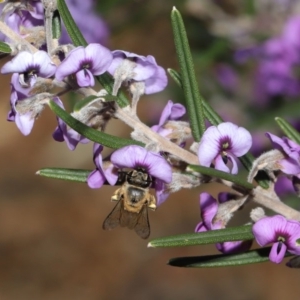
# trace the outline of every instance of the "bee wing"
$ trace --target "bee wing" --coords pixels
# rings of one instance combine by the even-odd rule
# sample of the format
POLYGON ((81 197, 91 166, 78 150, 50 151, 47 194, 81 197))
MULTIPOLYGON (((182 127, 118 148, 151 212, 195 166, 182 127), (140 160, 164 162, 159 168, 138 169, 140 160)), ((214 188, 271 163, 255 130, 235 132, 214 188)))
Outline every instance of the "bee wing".
POLYGON ((120 220, 122 215, 123 205, 123 199, 119 200, 111 212, 104 221, 103 224, 102 228, 105 230, 109 230, 113 229, 119 225, 120 225, 120 220))
POLYGON ((138 213, 130 212, 126 211, 128 210, 123 210, 121 214, 120 221, 120 226, 123 227, 128 227, 130 229, 134 229, 137 223, 139 214, 138 213))
POLYGON ((141 237, 141 238, 146 239, 149 237, 150 233, 150 226, 148 216, 148 212, 147 205, 143 205, 143 206, 138 216, 137 222, 134 228, 136 233, 141 237))

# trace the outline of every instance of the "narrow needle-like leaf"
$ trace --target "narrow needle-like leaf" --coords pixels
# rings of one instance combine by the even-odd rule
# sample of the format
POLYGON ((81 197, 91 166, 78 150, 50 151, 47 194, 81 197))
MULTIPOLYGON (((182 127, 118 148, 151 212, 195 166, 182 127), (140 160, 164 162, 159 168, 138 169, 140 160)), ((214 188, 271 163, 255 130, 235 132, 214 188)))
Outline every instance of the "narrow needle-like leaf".
POLYGON ((195 141, 200 141, 200 139, 205 130, 205 123, 202 100, 203 100, 200 94, 196 77, 192 56, 190 50, 187 36, 183 20, 179 11, 174 7, 171 13, 172 29, 173 27, 174 40, 180 68, 182 86, 189 116, 192 133, 195 141))
POLYGON ((86 182, 88 176, 91 172, 91 170, 74 169, 54 168, 44 168, 36 172, 36 174, 45 177, 63 180, 73 181, 80 182, 86 182))
POLYGON ((53 101, 50 101, 49 105, 52 111, 68 125, 76 131, 90 140, 103 145, 104 146, 115 149, 118 149, 125 146, 131 145, 135 145, 144 146, 144 144, 140 142, 134 140, 117 137, 101 132, 89 127, 71 116, 64 110, 53 101))
POLYGON ((148 245, 148 247, 158 248, 159 247, 177 247, 198 245, 211 244, 222 242, 231 241, 249 240, 253 239, 252 229, 251 231, 252 226, 246 225, 245 226, 235 227, 217 230, 213 230, 205 232, 186 234, 179 235, 160 238, 152 240, 148 245))
POLYGON ((202 166, 194 165, 189 165, 187 169, 187 171, 192 170, 208 176, 219 178, 232 182, 238 185, 250 190, 254 188, 254 186, 250 183, 245 180, 244 180, 238 175, 234 175, 226 172, 220 171, 215 169, 202 166))
MULTIPOLYGON (((226 267, 231 266, 237 266, 249 264, 260 263, 269 261, 269 255, 271 247, 262 248, 249 251, 245 253, 226 255, 211 255, 205 256, 183 257, 173 258, 169 260, 168 264, 171 266, 181 267, 196 268, 226 267)), ((287 251, 285 257, 292 256, 287 251)))
POLYGON ((279 117, 276 117, 275 120, 279 126, 289 139, 293 140, 294 141, 299 144, 300 144, 300 134, 293 126, 283 119, 279 117))

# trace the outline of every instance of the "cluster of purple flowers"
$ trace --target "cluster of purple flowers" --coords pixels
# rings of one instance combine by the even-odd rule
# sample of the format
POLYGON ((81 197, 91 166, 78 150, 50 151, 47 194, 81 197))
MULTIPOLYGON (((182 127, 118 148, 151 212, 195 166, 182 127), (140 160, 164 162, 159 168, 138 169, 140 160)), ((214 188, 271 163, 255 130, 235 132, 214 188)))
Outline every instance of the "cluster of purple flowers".
MULTIPOLYGON (((113 95, 116 96, 120 87, 124 84, 128 87, 132 97, 131 114, 135 115, 137 102, 141 95, 161 92, 167 86, 167 78, 165 70, 157 64, 153 55, 143 56, 121 50, 111 51, 99 43, 94 42, 85 47, 81 46, 64 52, 60 56, 44 51, 46 46, 42 44, 38 51, 19 51, 17 55, 0 69, 2 74, 12 73, 11 84, 10 110, 7 119, 14 122, 24 135, 30 134, 36 118, 41 112, 50 97, 63 109, 63 103, 58 96, 48 92, 54 87, 63 87, 67 90, 76 90, 90 88, 95 85, 94 77, 108 72, 114 78, 113 95)), ((177 162, 179 158, 160 151, 150 151, 139 146, 132 145, 116 150, 108 158, 102 159, 103 145, 94 144, 93 157, 95 168, 88 176, 87 183, 90 188, 100 188, 106 183, 113 185, 117 183, 120 172, 125 169, 142 169, 153 178, 151 186, 156 192, 157 205, 162 204, 170 194, 170 185, 174 179, 174 173, 185 172, 177 162)), ((291 28, 300 27, 300 19, 296 17, 287 24, 282 37, 267 41, 258 51, 263 60, 259 69, 260 82, 268 95, 287 94, 299 94, 298 85, 293 76, 291 68, 300 63, 300 43, 291 28)), ((238 158, 246 154, 252 146, 252 137, 248 130, 229 122, 224 122, 216 126, 208 126, 196 148, 199 164, 205 167, 213 167, 221 171, 233 174, 238 174, 238 158)), ((263 217, 256 221, 253 227, 253 233, 258 244, 262 246, 273 243, 269 259, 276 263, 281 262, 287 250, 294 255, 300 255, 300 222, 293 220, 288 220, 281 215, 270 217, 263 217)), ((230 208, 235 204, 235 211, 244 204, 246 197, 238 201, 229 193, 219 194, 218 201, 208 193, 200 193, 200 205, 202 221, 197 225, 195 231, 200 232, 225 228, 232 215, 230 208)), ((186 111, 184 106, 169 100, 162 112, 158 124, 151 127, 151 132, 177 145, 180 150, 185 147, 192 134, 188 122, 181 120, 186 111)), ((300 146, 287 138, 280 138, 268 132, 267 137, 271 140, 274 149, 278 151, 276 160, 272 159, 272 167, 269 171, 278 171, 292 179, 296 190, 300 177, 300 146)), ((6 6, 3 12, 7 24, 17 33, 26 38, 29 32, 21 28, 31 29, 44 24, 44 10, 41 1, 27 1, 16 10, 13 6, 6 6), (22 14, 18 13, 21 8, 22 14)), ((88 139, 67 126, 62 120, 58 118, 58 125, 53 134, 54 139, 61 142, 65 141, 70 150, 74 150, 78 143, 89 143, 88 139)), ((97 125, 90 120, 94 102, 90 101, 72 115, 89 126, 102 130, 105 129, 103 123, 97 125)), ((247 251, 253 245, 251 241, 217 243, 217 249, 224 253, 247 251)), ((76 16, 75 6, 89 15, 92 9, 92 2, 83 3, 69 0, 71 12, 76 16)), ((104 114, 112 115, 115 108, 101 100, 101 109, 95 109, 99 118, 104 114)), ((95 102, 101 98, 100 93, 96 93, 98 97, 95 102)), ((222 71, 227 72, 226 68, 222 71)))
MULTIPOLYGON (((7 3, 0 4, 0 11, 4 19, 5 23, 17 33, 24 37, 27 36, 31 29, 44 24, 44 8, 41 0, 30 0, 22 2, 19 6, 17 1, 10 1, 13 2, 17 2, 7 6, 7 3)), ((84 1, 76 0, 66 0, 66 3, 77 25, 89 43, 95 42, 103 44, 106 44, 109 33, 108 27, 99 15, 95 13, 95 0, 88 0, 84 1), (84 14, 85 18, 81 18, 84 14), (89 23, 85 21, 89 19, 89 23), (97 28, 97 30, 93 30, 93 28, 97 28)), ((60 43, 64 44, 72 42, 71 41, 63 24, 62 29, 62 34, 60 38, 60 43)), ((8 42, 10 41, 4 34, 0 33, 0 40, 8 42)))
POLYGON ((241 63, 251 57, 255 58, 258 62, 258 64, 255 76, 255 98, 257 104, 263 106, 267 104, 269 100, 279 96, 286 97, 294 97, 300 95, 300 79, 297 75, 296 69, 300 66, 300 45, 298 36, 300 28, 300 15, 295 15, 290 18, 287 21, 281 35, 269 39, 260 45, 250 48, 238 50, 235 55, 236 60, 241 63))

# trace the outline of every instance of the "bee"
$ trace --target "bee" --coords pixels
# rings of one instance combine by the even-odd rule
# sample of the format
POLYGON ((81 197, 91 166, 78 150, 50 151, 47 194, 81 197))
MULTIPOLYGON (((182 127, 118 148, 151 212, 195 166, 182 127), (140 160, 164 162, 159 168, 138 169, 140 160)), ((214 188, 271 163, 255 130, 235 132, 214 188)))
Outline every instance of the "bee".
POLYGON ((149 189, 153 181, 151 176, 142 168, 138 168, 129 172, 121 172, 118 182, 122 182, 123 183, 122 187, 116 190, 111 199, 113 201, 119 201, 114 208, 104 221, 103 225, 103 229, 108 230, 113 229, 118 226, 127 227, 130 229, 134 229, 139 236, 144 239, 148 238, 150 234, 150 226, 148 218, 148 207, 154 211, 156 208, 156 200, 154 196, 150 194, 149 189))

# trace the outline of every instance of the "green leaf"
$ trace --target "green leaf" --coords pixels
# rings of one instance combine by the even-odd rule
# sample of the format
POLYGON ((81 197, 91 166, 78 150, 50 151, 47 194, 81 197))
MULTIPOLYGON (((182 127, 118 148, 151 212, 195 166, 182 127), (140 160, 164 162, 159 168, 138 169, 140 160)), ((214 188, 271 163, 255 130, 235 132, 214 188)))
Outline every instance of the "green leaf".
POLYGON ((71 116, 64 110, 53 101, 52 100, 48 103, 52 111, 68 125, 73 129, 90 140, 110 148, 117 149, 130 145, 135 145, 144 146, 144 144, 140 142, 134 140, 117 137, 96 130, 87 126, 71 116))
POLYGON ((182 87, 182 83, 180 74, 175 70, 171 68, 168 68, 167 71, 170 76, 181 89, 182 87))
POLYGON ((74 111, 78 112, 79 111, 88 104, 96 99, 99 99, 100 97, 95 95, 91 95, 81 100, 74 105, 73 110, 74 111))
POLYGON ((69 10, 65 2, 65 0, 57 0, 57 4, 58 10, 63 21, 67 31, 72 41, 76 47, 79 46, 86 46, 87 42, 78 28, 74 20, 71 15, 69 10))
POLYGON ((237 184, 238 185, 250 190, 254 188, 252 184, 241 178, 240 179, 240 175, 235 175, 225 172, 212 168, 196 165, 189 165, 187 169, 187 171, 191 171, 190 170, 198 172, 202 174, 223 179, 237 184))
POLYGON ((11 53, 11 49, 9 45, 5 43, 0 41, 0 52, 3 53, 11 53))
POLYGON ((222 242, 231 241, 249 240, 253 239, 252 229, 252 225, 244 225, 246 226, 235 227, 223 229, 207 231, 207 232, 194 233, 165 237, 152 240, 148 245, 148 247, 158 248, 159 247, 178 247, 198 245, 211 244, 222 242))
POLYGON ((57 179, 64 180, 80 182, 86 182, 88 176, 91 172, 91 170, 74 169, 54 168, 44 168, 36 172, 36 174, 44 177, 57 179))
POLYGON ((52 24, 52 30, 53 38, 55 39, 59 39, 61 35, 61 21, 60 17, 59 12, 60 11, 56 10, 53 15, 52 24))
MULTIPOLYGON (((187 257, 183 257, 173 258, 169 260, 168 264, 172 266, 180 267, 201 268, 220 267, 237 266, 249 264, 260 263, 269 261, 269 254, 272 247, 265 247, 267 248, 262 248, 249 251, 245 253, 225 255, 215 255, 187 257)), ((292 256, 287 251, 285 257, 292 256)))
MULTIPOLYGON (((113 90, 113 87, 114 81, 111 75, 107 73, 104 73, 104 74, 97 76, 96 77, 96 78, 98 81, 104 88, 109 94, 111 94, 113 90)), ((121 108, 123 108, 129 105, 129 102, 127 98, 124 93, 120 90, 119 89, 117 100, 116 100, 118 104, 121 108)))
MULTIPOLYGON (((59 11, 68 33, 71 39, 75 46, 86 46, 87 43, 72 17, 64 0, 57 0, 58 9, 59 11)), ((95 76, 98 81, 108 93, 112 93, 114 81, 111 75, 107 73, 97 76, 95 76)), ((129 102, 127 98, 123 92, 119 90, 117 101, 118 105, 122 108, 128 106, 129 102)))
POLYGON ((117 97, 112 95, 99 96, 93 95, 91 95, 81 100, 74 105, 73 110, 75 111, 79 111, 84 107, 95 100, 96 99, 100 99, 100 98, 105 100, 105 102, 109 102, 116 101, 117 97))
POLYGON ((293 126, 283 119, 279 117, 276 117, 275 120, 284 133, 286 134, 288 138, 294 141, 299 144, 300 144, 300 134, 293 126))
POLYGON ((173 28, 174 40, 180 68, 181 78, 182 85, 185 99, 191 127, 192 133, 195 141, 199 142, 201 137, 205 130, 205 122, 203 108, 203 100, 199 92, 198 85, 194 68, 192 57, 190 50, 186 32, 185 28, 180 12, 174 7, 171 14, 172 28, 173 28))

